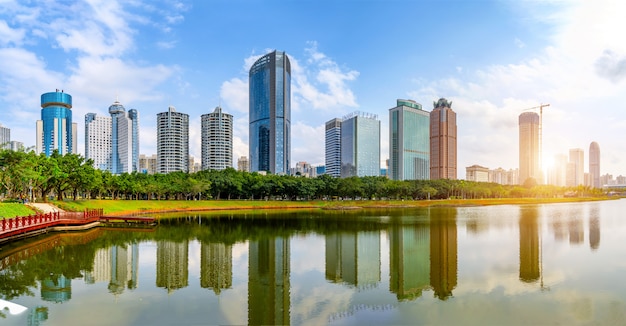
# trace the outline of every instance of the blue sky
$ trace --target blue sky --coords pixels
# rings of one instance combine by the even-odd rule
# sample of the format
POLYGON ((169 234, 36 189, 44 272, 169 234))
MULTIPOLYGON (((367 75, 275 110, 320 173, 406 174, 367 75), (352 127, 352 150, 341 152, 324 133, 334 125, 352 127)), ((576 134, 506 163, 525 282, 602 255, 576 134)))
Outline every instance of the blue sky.
POLYGON ((567 154, 570 148, 584 148, 586 165, 590 142, 598 141, 602 154, 601 173, 626 174, 626 142, 622 141, 626 125, 626 43, 622 34, 626 27, 626 6, 620 1, 324 1, 111 1, 22 1, 0 0, 0 105, 4 108, 0 123, 11 129, 11 138, 34 146, 35 121, 40 117, 39 95, 60 88, 73 95, 73 120, 79 124, 79 153, 84 153, 84 115, 89 112, 104 114, 116 98, 127 108, 140 111, 141 154, 156 154, 156 115, 171 105, 190 116, 191 154, 200 159, 200 115, 211 111, 218 105, 235 117, 235 159, 247 154, 248 132, 247 68, 260 56, 275 49, 287 52, 292 62, 292 162, 305 161, 315 165, 324 164, 324 122, 357 110, 377 114, 381 121, 381 159, 388 158, 388 112, 398 98, 417 100, 428 111, 440 96, 451 100, 457 113, 459 178, 465 177, 464 167, 475 164, 508 169, 518 167, 518 138, 517 117, 523 110, 546 102, 552 105, 544 111, 544 155, 546 163, 556 154, 567 154))

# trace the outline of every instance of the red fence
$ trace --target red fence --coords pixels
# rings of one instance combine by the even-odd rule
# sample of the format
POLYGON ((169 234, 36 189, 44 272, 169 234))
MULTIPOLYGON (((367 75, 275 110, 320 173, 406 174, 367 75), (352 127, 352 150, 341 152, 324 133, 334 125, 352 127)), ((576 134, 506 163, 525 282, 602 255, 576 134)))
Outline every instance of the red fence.
POLYGON ((22 217, 17 217, 9 219, 3 219, 0 223, 0 239, 20 234, 38 230, 53 226, 62 225, 82 225, 97 221, 103 216, 103 209, 94 209, 92 210, 86 210, 82 213, 64 212, 54 212, 43 214, 39 214, 22 217))

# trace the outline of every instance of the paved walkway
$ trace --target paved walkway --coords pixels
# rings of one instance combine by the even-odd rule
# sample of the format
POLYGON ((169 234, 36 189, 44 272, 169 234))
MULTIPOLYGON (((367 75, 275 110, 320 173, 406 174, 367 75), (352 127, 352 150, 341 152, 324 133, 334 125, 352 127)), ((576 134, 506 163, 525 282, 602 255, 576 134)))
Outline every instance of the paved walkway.
POLYGON ((47 213, 56 212, 62 212, 64 211, 60 209, 54 205, 47 203, 29 203, 25 205, 27 205, 32 207, 45 214, 47 213))

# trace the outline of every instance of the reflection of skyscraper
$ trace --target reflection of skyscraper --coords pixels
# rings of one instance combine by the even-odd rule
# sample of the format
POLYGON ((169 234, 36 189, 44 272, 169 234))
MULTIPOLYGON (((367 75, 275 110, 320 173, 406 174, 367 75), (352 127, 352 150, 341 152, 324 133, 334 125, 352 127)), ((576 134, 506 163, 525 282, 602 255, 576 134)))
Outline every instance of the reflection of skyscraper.
POLYGON ((270 239, 266 238, 249 242, 249 256, 248 307, 248 324, 261 325, 290 325, 290 248, 289 239, 279 238, 270 239))
POLYGON ((444 97, 434 103, 434 108, 430 115, 430 179, 434 180, 441 179, 457 179, 457 133, 456 114, 451 108, 452 102, 447 101, 444 97))
POLYGON ((457 239, 456 216, 456 208, 443 208, 431 211, 430 238, 430 282, 434 291, 434 295, 440 299, 445 300, 452 295, 452 290, 457 286, 457 239))
POLYGON ((596 250, 599 248, 600 240, 600 221, 598 212, 596 207, 595 209, 592 209, 591 214, 589 220, 589 245, 592 250, 596 250))
POLYGON ((28 317, 28 326, 37 326, 43 324, 48 318, 48 307, 43 306, 39 306, 33 309, 30 309, 28 317))
POLYGON ((393 224, 389 233, 390 253, 390 291, 396 293, 398 300, 411 299, 421 296, 422 290, 428 288, 430 284, 430 238, 428 226, 406 225, 393 224))
POLYGON ((538 183, 543 183, 540 167, 540 147, 539 138, 540 118, 538 114, 533 112, 525 112, 519 115, 519 183, 524 184, 528 178, 532 178, 538 183))
POLYGON ((577 217, 572 217, 569 221, 568 223, 569 239, 570 244, 580 244, 584 242, 584 227, 582 219, 577 217))
POLYGON ((133 289, 137 287, 138 248, 138 244, 132 244, 127 247, 115 245, 110 248, 110 253, 111 257, 110 262, 111 263, 110 268, 111 272, 110 274, 109 291, 114 294, 121 294, 126 287, 133 289))
POLYGON ((156 286, 166 288, 170 292, 174 290, 186 287, 188 284, 188 241, 179 242, 163 241, 158 241, 157 246, 157 265, 156 286))
POLYGON ((519 279, 524 282, 533 282, 539 279, 541 271, 540 270, 540 259, 539 230, 537 218, 537 207, 522 207, 521 209, 519 221, 519 254, 520 260, 519 279))
POLYGON ((344 282, 358 287, 374 285, 380 281, 380 232, 374 232, 343 233, 326 235, 326 279, 336 282, 344 282))
POLYGON ((269 171, 274 174, 287 174, 290 168, 291 140, 291 131, 290 127, 291 115, 291 70, 290 61, 285 52, 274 51, 259 58, 251 67, 249 73, 249 149, 250 171, 269 171))
POLYGON ((227 289, 232 287, 232 246, 221 243, 203 243, 201 246, 201 268, 200 283, 202 288, 211 288, 216 294, 220 293, 222 289, 227 289))
POLYGON ((50 275, 50 277, 45 278, 41 283, 41 296, 42 300, 54 302, 59 303, 65 302, 71 299, 71 279, 67 278, 63 275, 50 275))

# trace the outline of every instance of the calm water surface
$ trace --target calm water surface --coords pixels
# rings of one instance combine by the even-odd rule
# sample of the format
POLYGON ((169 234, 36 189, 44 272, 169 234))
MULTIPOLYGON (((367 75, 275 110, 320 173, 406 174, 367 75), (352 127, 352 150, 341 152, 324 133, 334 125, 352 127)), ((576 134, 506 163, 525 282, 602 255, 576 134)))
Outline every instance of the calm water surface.
POLYGON ((153 229, 97 229, 86 232, 54 234, 0 248, 0 298, 26 306, 27 312, 15 315, 2 310, 1 325, 118 325, 299 324, 320 325, 402 324, 483 325, 522 324, 626 324, 626 199, 591 203, 314 213, 308 212, 212 216, 192 214, 165 221, 153 229))

